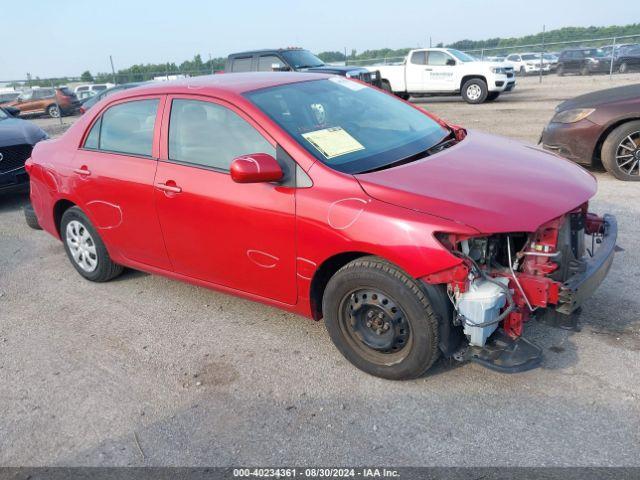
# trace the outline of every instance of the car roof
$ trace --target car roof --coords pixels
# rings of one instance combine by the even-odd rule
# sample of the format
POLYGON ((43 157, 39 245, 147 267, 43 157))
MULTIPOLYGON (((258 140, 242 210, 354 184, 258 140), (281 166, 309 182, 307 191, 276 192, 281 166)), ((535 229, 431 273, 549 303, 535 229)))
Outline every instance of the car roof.
POLYGON ((128 96, 135 96, 149 94, 166 94, 171 93, 204 94, 215 96, 238 95, 254 90, 288 84, 330 78, 330 75, 317 73, 279 72, 248 72, 246 73, 228 73, 194 77, 165 82, 151 83, 144 85, 115 94, 113 98, 124 98, 128 96))
POLYGON ((229 55, 229 57, 244 56, 269 53, 278 52, 278 53, 288 51, 301 51, 307 49, 301 48, 296 47, 294 48, 283 48, 269 49, 265 49, 246 51, 234 53, 229 55))

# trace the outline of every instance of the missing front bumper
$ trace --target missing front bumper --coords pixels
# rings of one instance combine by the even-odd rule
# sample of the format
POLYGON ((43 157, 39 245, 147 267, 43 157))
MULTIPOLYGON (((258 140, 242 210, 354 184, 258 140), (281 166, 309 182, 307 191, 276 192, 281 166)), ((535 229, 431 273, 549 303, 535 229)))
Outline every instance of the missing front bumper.
POLYGON ((556 309, 559 313, 567 315, 571 314, 581 307, 585 300, 591 296, 602 282, 609 271, 612 264, 616 248, 617 232, 617 222, 615 217, 611 215, 603 215, 603 229, 600 246, 588 260, 584 261, 579 272, 571 276, 560 288, 559 301, 556 309))

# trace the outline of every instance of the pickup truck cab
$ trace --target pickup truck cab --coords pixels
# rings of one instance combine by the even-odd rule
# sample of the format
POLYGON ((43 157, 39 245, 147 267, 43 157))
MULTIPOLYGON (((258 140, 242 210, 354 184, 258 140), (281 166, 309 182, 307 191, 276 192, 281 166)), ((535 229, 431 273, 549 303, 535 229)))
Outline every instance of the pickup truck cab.
POLYGON ((235 53, 228 56, 225 67, 225 73, 234 73, 258 71, 262 72, 283 71, 291 71, 333 74, 356 79, 380 87, 380 78, 376 69, 371 70, 357 66, 327 65, 319 58, 309 51, 301 48, 284 48, 282 49, 270 49, 235 53))
POLYGON ((445 95, 460 94, 467 103, 476 104, 494 100, 502 93, 511 91, 515 86, 516 82, 513 69, 501 63, 480 61, 458 50, 445 48, 412 49, 402 64, 368 67, 373 71, 379 71, 381 76, 381 88, 394 93, 405 100, 412 96, 445 95))

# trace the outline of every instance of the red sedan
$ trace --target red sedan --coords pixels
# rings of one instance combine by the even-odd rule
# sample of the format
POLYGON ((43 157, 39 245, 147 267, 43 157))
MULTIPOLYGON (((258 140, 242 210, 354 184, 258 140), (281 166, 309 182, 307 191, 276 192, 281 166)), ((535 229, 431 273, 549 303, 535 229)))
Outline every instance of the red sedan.
POLYGON ((372 87, 341 77, 280 72, 220 75, 140 87, 105 98, 58 139, 38 143, 27 166, 31 181, 31 198, 39 226, 62 241, 72 265, 86 279, 103 283, 129 267, 244 296, 323 321, 340 352, 360 369, 388 379, 419 377, 441 356, 473 361, 503 372, 523 371, 541 363, 541 349, 522 338, 523 323, 535 317, 558 325, 573 325, 582 304, 607 274, 613 259, 617 230, 614 216, 600 217, 588 211, 588 200, 597 192, 595 179, 581 168, 550 153, 517 142, 449 125, 424 111, 372 87))

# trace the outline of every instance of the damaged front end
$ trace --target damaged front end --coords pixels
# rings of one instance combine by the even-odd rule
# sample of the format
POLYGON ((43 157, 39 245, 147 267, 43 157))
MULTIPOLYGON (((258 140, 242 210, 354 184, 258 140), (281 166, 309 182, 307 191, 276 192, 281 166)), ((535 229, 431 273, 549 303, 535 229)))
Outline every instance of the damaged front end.
POLYGON ((441 328, 441 348, 445 354, 460 360, 470 360, 501 372, 518 372, 537 367, 543 358, 541 349, 522 337, 524 323, 533 318, 563 328, 577 328, 577 320, 581 305, 597 288, 609 271, 616 247, 617 227, 616 218, 608 214, 601 217, 588 212, 587 204, 543 225, 534 232, 515 232, 472 237, 438 233, 437 238, 449 251, 461 259, 461 263, 453 268, 421 279, 429 286, 445 284, 451 306, 449 324, 441 328))

